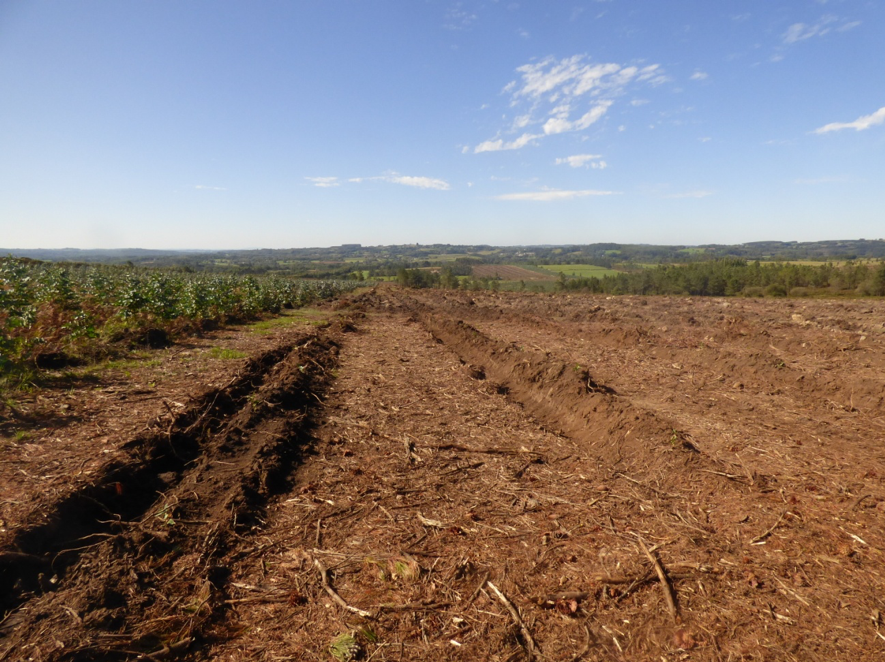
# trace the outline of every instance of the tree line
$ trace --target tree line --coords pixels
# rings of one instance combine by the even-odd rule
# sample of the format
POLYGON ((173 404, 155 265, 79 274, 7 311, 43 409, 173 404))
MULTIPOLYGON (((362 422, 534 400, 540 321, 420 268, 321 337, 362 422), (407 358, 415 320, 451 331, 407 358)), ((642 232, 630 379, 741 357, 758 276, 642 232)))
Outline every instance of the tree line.
MULTIPOLYGON (((561 272, 555 288, 562 291, 581 291, 604 294, 724 296, 807 296, 815 294, 852 294, 864 296, 885 296, 885 261, 870 263, 848 261, 843 264, 826 263, 821 265, 810 265, 779 262, 764 263, 733 258, 722 258, 680 265, 665 265, 602 277, 568 277, 561 272)), ((463 282, 449 268, 434 272, 427 270, 400 268, 396 279, 402 286, 415 288, 436 287, 448 289, 463 288, 476 289, 480 287, 496 289, 501 285, 492 279, 472 279, 463 282)))

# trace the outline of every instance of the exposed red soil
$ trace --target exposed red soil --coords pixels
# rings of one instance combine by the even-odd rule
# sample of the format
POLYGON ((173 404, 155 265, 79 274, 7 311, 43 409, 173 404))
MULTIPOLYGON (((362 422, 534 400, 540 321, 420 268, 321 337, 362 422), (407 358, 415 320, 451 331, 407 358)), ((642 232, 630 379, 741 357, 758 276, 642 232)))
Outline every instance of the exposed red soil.
POLYGON ((885 654, 885 450, 883 446, 885 373, 885 301, 776 301, 415 292, 383 288, 342 307, 351 318, 313 336, 294 330, 242 366, 238 377, 116 443, 119 455, 65 500, 42 496, 18 523, 0 554, 0 572, 14 597, 0 637, 0 659, 68 660, 203 659, 239 660, 332 659, 329 648, 338 637, 339 659, 504 660, 874 660, 885 654))
POLYGON ((13 532, 22 525, 30 513, 40 512, 40 504, 58 501, 77 488, 90 483, 106 464, 115 461, 123 446, 153 424, 165 426, 200 396, 231 381, 241 372, 248 359, 279 346, 286 331, 283 326, 257 330, 254 326, 230 326, 181 341, 168 348, 135 352, 136 357, 75 369, 45 373, 42 385, 32 391, 9 394, 9 401, 0 405, 0 547, 8 545, 13 532), (214 358, 228 355, 244 358, 214 358))

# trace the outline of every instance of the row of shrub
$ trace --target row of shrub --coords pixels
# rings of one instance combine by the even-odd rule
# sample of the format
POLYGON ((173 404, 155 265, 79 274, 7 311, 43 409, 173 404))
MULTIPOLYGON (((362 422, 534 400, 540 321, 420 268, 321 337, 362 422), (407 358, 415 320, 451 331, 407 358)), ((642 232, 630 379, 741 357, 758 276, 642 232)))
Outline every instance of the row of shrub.
POLYGON ((212 274, 116 266, 48 263, 24 259, 0 258, 0 375, 12 373, 49 355, 94 358, 109 344, 125 339, 144 338, 150 329, 166 333, 191 331, 234 320, 250 320, 262 315, 336 296, 357 286, 354 281, 325 281, 212 274))
POLYGON ((885 262, 874 264, 849 262, 842 265, 830 263, 818 265, 749 262, 739 259, 718 259, 682 265, 663 265, 655 268, 597 278, 560 279, 560 288, 568 290, 580 290, 610 294, 729 296, 804 296, 812 293, 853 294, 868 296, 885 296, 885 262))
MULTIPOLYGON (((865 296, 885 296, 885 262, 873 263, 848 262, 840 265, 829 263, 818 265, 748 262, 741 259, 728 258, 678 265, 665 265, 602 277, 568 277, 561 273, 555 289, 570 291, 583 291, 605 294, 728 296, 809 296, 815 294, 845 294, 865 296)), ((398 273, 397 282, 406 287, 428 287, 480 289, 497 289, 499 283, 493 279, 476 279, 460 280, 449 270, 443 269, 439 272, 415 269, 401 269, 398 273)))

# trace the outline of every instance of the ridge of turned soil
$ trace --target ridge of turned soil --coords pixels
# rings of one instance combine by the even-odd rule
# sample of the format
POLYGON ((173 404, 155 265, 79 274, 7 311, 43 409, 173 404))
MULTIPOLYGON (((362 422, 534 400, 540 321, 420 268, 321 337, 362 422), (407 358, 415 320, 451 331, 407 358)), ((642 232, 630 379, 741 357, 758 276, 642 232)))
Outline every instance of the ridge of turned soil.
POLYGON ((138 352, 136 358, 68 371, 55 372, 32 392, 10 394, 10 400, 0 405, 0 472, 0 548, 8 546, 14 533, 30 518, 39 517, 42 507, 61 501, 68 495, 88 484, 122 453, 124 445, 151 426, 168 427, 171 421, 206 394, 223 387, 246 369, 249 359, 272 350, 284 341, 294 324, 272 326, 264 332, 257 332, 253 326, 233 326, 188 338, 164 349, 138 352))

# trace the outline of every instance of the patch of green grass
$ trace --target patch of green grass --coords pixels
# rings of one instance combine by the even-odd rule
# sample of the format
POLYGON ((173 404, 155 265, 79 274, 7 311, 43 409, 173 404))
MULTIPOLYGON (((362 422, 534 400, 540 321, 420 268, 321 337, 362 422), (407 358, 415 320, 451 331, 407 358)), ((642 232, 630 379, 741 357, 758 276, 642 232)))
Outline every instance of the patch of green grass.
POLYGON ((280 316, 259 321, 249 325, 249 329, 254 333, 265 334, 269 333, 276 329, 302 324, 303 325, 312 325, 317 326, 325 324, 328 320, 329 312, 313 308, 301 308, 284 312, 280 316))
POLYGON ((466 258, 471 256, 465 252, 460 254, 431 254, 427 255, 427 259, 431 261, 445 262, 449 261, 453 261, 460 258, 466 258))
POLYGON ((621 272, 594 265, 582 264, 556 264, 552 265, 540 265, 540 268, 555 275, 563 272, 566 276, 575 277, 588 278, 593 277, 600 278, 616 275, 621 272))
POLYGON ((142 367, 157 367, 162 365, 162 361, 155 358, 150 358, 152 355, 149 350, 135 352, 125 359, 113 359, 94 364, 81 369, 74 369, 65 371, 63 375, 64 379, 89 379, 97 374, 109 371, 123 371, 128 378, 131 369, 142 367))
POLYGON ((248 355, 241 351, 229 348, 214 347, 210 349, 209 354, 212 358, 226 360, 246 358, 248 355))

